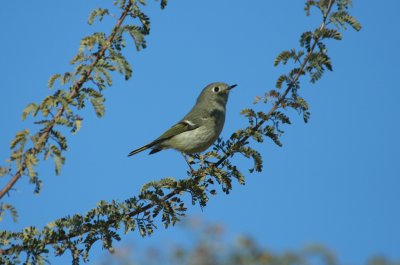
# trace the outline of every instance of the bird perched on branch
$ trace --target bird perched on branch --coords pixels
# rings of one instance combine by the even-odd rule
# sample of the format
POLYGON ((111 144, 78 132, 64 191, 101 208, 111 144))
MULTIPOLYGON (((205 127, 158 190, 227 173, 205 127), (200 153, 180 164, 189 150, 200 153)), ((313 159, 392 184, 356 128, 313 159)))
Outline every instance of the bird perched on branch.
POLYGON ((212 145, 219 136, 224 126, 227 100, 231 89, 237 86, 219 82, 215 82, 210 84, 204 88, 198 97, 196 103, 187 115, 181 120, 166 131, 159 137, 152 142, 130 152, 128 156, 131 156, 150 148, 151 150, 149 154, 153 154, 165 149, 174 149, 186 154, 193 154, 201 152, 205 150, 212 145))

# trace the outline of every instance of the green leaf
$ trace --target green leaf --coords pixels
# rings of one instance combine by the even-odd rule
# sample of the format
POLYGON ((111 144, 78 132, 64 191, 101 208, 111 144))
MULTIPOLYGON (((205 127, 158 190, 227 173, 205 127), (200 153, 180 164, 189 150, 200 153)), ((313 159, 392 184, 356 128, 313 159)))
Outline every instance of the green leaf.
POLYGON ((55 164, 55 167, 56 175, 59 175, 61 171, 61 168, 65 161, 65 157, 61 155, 61 150, 56 147, 56 146, 53 145, 51 146, 52 154, 55 164))
POLYGON ((338 31, 335 29, 323 28, 325 29, 319 30, 319 29, 316 31, 322 39, 330 39, 341 40, 342 38, 342 34, 338 31))
POLYGON ((279 120, 284 124, 291 124, 291 122, 288 116, 281 112, 277 111, 276 111, 271 115, 274 117, 279 120))
MULTIPOLYGON (((263 167, 263 162, 262 157, 260 153, 254 149, 248 146, 241 146, 238 151, 246 157, 248 158, 252 158, 254 163, 254 164, 253 168, 249 169, 249 172, 252 173, 255 171, 257 172, 261 172, 263 167)), ((239 172, 235 166, 229 166, 229 168, 234 172, 232 172, 238 180, 240 184, 244 185, 245 184, 245 180, 243 175, 239 172)))
POLYGON ((351 27, 357 31, 360 31, 362 27, 359 21, 354 17, 348 14, 343 18, 345 22, 349 24, 351 27))
POLYGON ((25 130, 18 132, 13 140, 11 141, 10 146, 11 149, 15 148, 16 145, 20 143, 22 143, 22 145, 24 145, 27 139, 26 138, 29 133, 29 131, 30 130, 26 129, 25 130))
POLYGON ((287 82, 289 81, 288 77, 284 74, 282 75, 278 78, 278 79, 276 83, 276 88, 280 89, 282 87, 282 83, 286 81, 287 82))
POLYGON ((115 61, 117 65, 118 71, 125 76, 125 80, 128 80, 132 75, 132 69, 130 65, 126 59, 120 54, 114 54, 111 60, 115 61))
POLYGON ((274 143, 280 147, 282 147, 283 146, 279 139, 279 137, 277 133, 275 132, 275 128, 272 126, 269 125, 264 128, 264 134, 272 140, 273 140, 274 143))
POLYGON ((137 50, 139 51, 143 48, 146 48, 146 43, 143 32, 143 29, 137 26, 132 25, 128 25, 124 27, 123 30, 129 33, 133 40, 135 44, 137 50))
POLYGON ((280 62, 288 59, 290 55, 290 52, 288 51, 282 51, 276 58, 274 61, 274 66, 278 66, 280 62))
POLYGON ((101 97, 92 97, 90 100, 91 103, 95 110, 97 116, 100 117, 104 116, 105 111, 105 107, 104 104, 105 100, 104 97, 100 96, 101 97))
POLYGON ((91 25, 93 24, 95 19, 98 18, 100 22, 101 21, 105 15, 109 15, 109 13, 108 9, 105 9, 99 8, 94 10, 90 13, 88 20, 88 24, 91 25))
POLYGON ((140 20, 143 26, 142 34, 148 35, 150 31, 150 18, 145 14, 138 9, 134 13, 133 17, 138 17, 140 20))
POLYGON ((82 125, 82 119, 76 119, 74 122, 74 127, 73 125, 72 133, 75 134, 79 131, 82 125))
POLYGON ((274 61, 274 66, 278 66, 281 61, 285 66, 290 59, 297 60, 297 55, 295 50, 293 49, 289 51, 284 51, 279 54, 274 61))
POLYGON ((61 78, 61 74, 55 74, 51 76, 48 81, 48 86, 51 90, 53 88, 54 84, 57 79, 61 78))
POLYGON ((300 38, 300 44, 301 46, 306 48, 307 52, 309 52, 311 48, 311 41, 313 37, 313 33, 311 31, 307 31, 302 34, 300 38))
POLYGON ((25 155, 25 164, 28 169, 28 174, 30 178, 33 178, 37 176, 37 174, 34 169, 34 168, 38 163, 38 158, 37 160, 36 156, 29 152, 28 151, 25 155))
POLYGON ((62 151, 63 150, 67 150, 67 146, 68 148, 66 137, 61 134, 60 132, 53 129, 50 132, 54 139, 59 145, 62 151))
MULTIPOLYGON (((102 62, 97 64, 93 69, 96 74, 95 77, 96 80, 96 75, 98 75, 100 77, 101 74, 104 77, 106 82, 108 86, 112 86, 112 78, 110 73, 108 72, 111 71, 115 71, 115 66, 109 64, 103 61, 102 62)), ((98 80, 103 80, 103 78, 102 78, 98 80)), ((105 81, 99 81, 102 83, 105 81)))
POLYGON ((31 103, 27 105, 28 106, 24 108, 22 115, 22 120, 25 120, 27 116, 31 113, 32 113, 32 116, 36 116, 37 112, 39 108, 37 104, 33 103, 31 103))
POLYGON ((16 208, 9 204, 1 203, 0 208, 0 223, 3 219, 6 211, 9 211, 14 222, 17 222, 18 220, 18 213, 16 209, 16 208))
POLYGON ((348 14, 349 13, 345 10, 340 10, 336 12, 333 12, 329 18, 329 21, 335 25, 338 28, 342 27, 342 28, 346 29, 346 25, 350 25, 351 27, 357 31, 361 30, 362 26, 361 25, 357 20, 356 18, 348 14))
POLYGON ((102 94, 96 90, 92 88, 83 88, 81 89, 82 91, 83 92, 89 96, 94 97, 102 97, 102 94))
POLYGON ((85 50, 86 49, 90 51, 94 48, 96 44, 100 46, 105 46, 106 44, 106 38, 105 33, 101 32, 97 32, 89 36, 84 37, 81 41, 80 44, 78 51, 79 53, 83 53, 85 50))

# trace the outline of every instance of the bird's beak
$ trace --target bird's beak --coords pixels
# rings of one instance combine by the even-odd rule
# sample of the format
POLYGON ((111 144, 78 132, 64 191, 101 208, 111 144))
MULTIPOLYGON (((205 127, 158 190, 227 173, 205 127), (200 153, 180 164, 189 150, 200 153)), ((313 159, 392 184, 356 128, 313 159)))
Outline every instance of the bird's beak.
POLYGON ((230 90, 237 86, 237 84, 235 84, 230 86, 229 85, 228 90, 230 90))

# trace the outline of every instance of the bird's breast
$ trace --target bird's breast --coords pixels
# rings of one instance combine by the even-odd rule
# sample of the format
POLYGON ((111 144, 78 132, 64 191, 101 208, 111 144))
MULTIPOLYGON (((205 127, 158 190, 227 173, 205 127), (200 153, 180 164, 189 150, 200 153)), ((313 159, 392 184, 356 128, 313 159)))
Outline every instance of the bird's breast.
POLYGON ((205 150, 213 144, 218 137, 222 130, 223 126, 223 120, 216 121, 212 119, 204 122, 204 124, 197 128, 177 135, 165 142, 165 146, 169 148, 173 148, 182 152, 191 154, 192 153, 197 153, 201 152, 205 150))

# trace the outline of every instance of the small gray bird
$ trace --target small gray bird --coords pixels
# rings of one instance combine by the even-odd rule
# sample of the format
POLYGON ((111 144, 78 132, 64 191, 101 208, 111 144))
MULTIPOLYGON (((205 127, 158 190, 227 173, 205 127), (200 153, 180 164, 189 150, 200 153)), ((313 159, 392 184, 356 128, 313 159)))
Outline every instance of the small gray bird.
POLYGON ((216 82, 210 84, 203 89, 191 111, 180 121, 165 132, 155 140, 150 143, 130 152, 128 157, 150 148, 153 150, 148 154, 153 154, 165 149, 172 148, 186 154, 190 154, 202 152, 213 144, 220 134, 223 128, 225 119, 226 107, 229 93, 231 89, 237 86, 236 84, 230 86, 226 83, 216 82))

